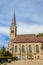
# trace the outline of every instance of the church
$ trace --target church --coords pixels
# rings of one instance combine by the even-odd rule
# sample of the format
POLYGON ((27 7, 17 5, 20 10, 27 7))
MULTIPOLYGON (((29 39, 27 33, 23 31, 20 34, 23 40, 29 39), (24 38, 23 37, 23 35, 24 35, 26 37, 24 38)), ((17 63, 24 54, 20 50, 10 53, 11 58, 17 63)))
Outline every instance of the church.
POLYGON ((34 34, 25 34, 17 35, 17 28, 16 21, 15 12, 14 14, 10 28, 10 36, 8 44, 8 48, 9 52, 13 54, 13 57, 17 57, 19 59, 43 59, 43 37, 38 36, 34 34))

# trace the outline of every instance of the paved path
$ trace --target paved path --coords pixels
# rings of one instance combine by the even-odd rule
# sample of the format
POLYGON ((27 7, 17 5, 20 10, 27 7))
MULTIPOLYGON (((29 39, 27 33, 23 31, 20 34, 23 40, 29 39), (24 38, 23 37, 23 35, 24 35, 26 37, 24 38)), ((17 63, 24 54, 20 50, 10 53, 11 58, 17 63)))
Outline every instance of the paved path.
POLYGON ((11 63, 7 63, 7 65, 43 65, 43 60, 20 60, 18 61, 12 61, 11 63))

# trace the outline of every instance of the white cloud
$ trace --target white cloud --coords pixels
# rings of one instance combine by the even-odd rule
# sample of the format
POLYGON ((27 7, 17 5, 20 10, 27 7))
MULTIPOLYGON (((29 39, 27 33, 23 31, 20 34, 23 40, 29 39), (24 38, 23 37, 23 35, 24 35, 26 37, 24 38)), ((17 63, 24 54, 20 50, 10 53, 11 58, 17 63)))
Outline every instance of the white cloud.
POLYGON ((35 34, 42 33, 43 31, 43 25, 31 25, 23 23, 19 25, 18 26, 17 33, 20 34, 35 34))
POLYGON ((7 27, 0 27, 0 34, 7 35, 9 36, 9 28, 7 27))
MULTIPOLYGON (((20 22, 22 23, 18 23, 17 28, 17 34, 34 34, 32 33, 36 34, 42 32, 43 32, 43 25, 33 25, 27 24, 23 22, 24 23, 20 22)), ((10 31, 9 27, 0 27, 0 34, 1 34, 9 36, 10 31)))

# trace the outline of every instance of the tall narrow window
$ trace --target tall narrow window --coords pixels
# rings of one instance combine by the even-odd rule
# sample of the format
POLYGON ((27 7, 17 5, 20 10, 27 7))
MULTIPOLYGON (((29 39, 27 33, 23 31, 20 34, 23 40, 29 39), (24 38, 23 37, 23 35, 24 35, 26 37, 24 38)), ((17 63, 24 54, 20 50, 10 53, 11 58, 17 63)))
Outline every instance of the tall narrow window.
POLYGON ((25 52, 25 48, 23 44, 22 47, 22 52, 25 52))
POLYGON ((40 46, 36 45, 36 50, 37 54, 39 51, 39 47, 40 46))
POLYGON ((29 47, 29 52, 32 52, 32 48, 30 44, 29 47))
POLYGON ((15 47, 15 52, 17 52, 17 44, 15 47))

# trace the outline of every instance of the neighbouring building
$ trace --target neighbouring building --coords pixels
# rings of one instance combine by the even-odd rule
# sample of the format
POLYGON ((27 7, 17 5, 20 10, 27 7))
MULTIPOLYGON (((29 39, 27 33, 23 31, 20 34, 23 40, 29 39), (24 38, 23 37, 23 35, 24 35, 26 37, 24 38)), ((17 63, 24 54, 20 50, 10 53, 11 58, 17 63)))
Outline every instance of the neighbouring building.
POLYGON ((14 57, 18 57, 18 59, 43 59, 43 37, 37 36, 34 34, 25 34, 17 35, 17 27, 16 23, 15 12, 14 14, 10 28, 10 37, 8 45, 8 49, 10 53, 11 52, 12 53, 14 57))

